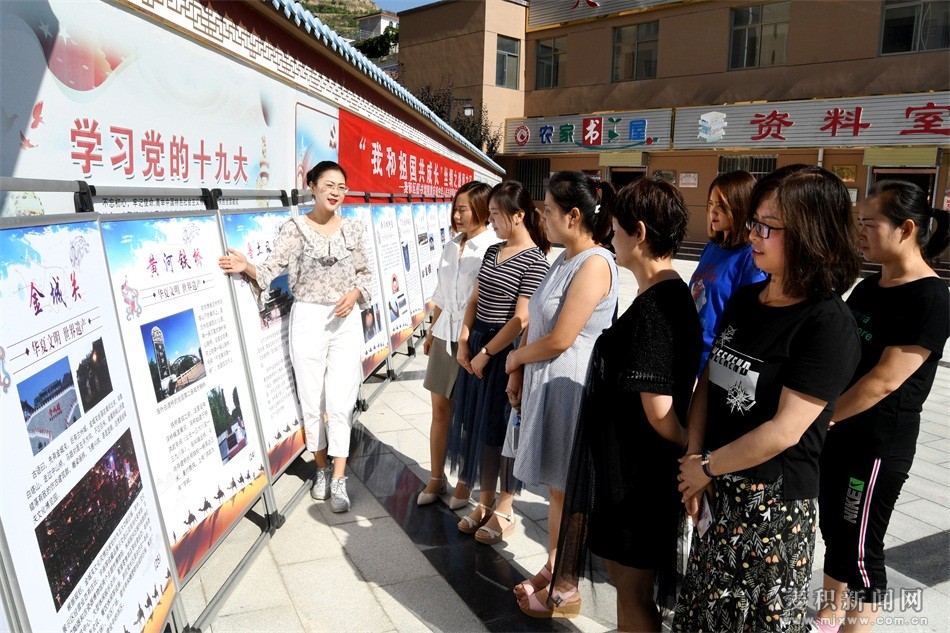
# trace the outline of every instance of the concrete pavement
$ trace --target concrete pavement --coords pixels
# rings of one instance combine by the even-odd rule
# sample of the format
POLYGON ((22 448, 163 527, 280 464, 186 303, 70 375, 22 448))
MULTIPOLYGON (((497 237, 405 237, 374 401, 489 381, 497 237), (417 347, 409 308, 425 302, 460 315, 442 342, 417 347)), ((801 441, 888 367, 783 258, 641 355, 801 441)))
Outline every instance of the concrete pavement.
MULTIPOLYGON (((414 498, 428 477, 429 394, 422 386, 426 359, 421 353, 406 364, 396 380, 383 384, 373 377, 364 387, 364 396, 379 388, 367 411, 360 415, 355 433, 348 488, 353 507, 347 514, 332 514, 325 502, 313 502, 306 494, 292 501, 314 469, 308 457, 299 458, 274 485, 279 507, 291 506, 284 523, 265 543, 206 630, 222 633, 234 631, 392 631, 575 630, 596 632, 615 629, 615 592, 602 574, 582 583, 583 616, 571 621, 534 621, 518 612, 509 588, 544 564, 548 530, 545 491, 528 489, 516 500, 517 530, 507 543, 487 547, 458 532, 454 522, 467 511, 452 512, 441 502, 418 509, 414 498)), ((893 610, 885 614, 876 631, 949 631, 950 627, 950 369, 946 352, 924 412, 915 463, 894 514, 886 537, 889 584, 895 592, 893 610)), ((259 503, 181 592, 187 621, 193 623, 262 530, 262 510, 259 503)), ((621 271, 621 311, 636 295, 636 282, 629 272, 621 271)), ((820 586, 823 545, 818 538, 813 586, 820 586)), ((677 268, 687 280, 696 263, 677 260, 677 268)), ((408 357, 396 356, 397 365, 408 357)))

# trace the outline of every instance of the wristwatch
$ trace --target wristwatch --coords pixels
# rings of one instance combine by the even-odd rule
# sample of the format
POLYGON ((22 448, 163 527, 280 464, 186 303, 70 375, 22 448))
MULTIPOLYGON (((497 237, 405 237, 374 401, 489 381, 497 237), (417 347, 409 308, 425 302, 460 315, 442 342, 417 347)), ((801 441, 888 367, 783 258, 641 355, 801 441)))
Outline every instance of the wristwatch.
POLYGON ((709 469, 709 465, 711 452, 703 450, 701 457, 701 463, 702 469, 704 473, 707 477, 711 479, 715 478, 715 476, 709 469))
POLYGON ((480 351, 480 353, 482 353, 486 355, 487 357, 491 357, 493 355, 489 353, 486 347, 482 347, 480 351))

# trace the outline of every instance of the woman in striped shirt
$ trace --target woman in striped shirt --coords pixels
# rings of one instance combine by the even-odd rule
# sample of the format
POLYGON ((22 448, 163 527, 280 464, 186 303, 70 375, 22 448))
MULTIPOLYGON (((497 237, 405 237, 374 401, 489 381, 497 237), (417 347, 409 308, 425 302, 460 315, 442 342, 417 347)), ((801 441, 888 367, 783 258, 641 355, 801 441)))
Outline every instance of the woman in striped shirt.
POLYGON ((507 426, 507 409, 505 360, 515 340, 528 324, 528 301, 546 274, 548 265, 545 255, 550 246, 543 227, 542 220, 529 192, 520 182, 507 181, 494 187, 489 197, 489 219, 497 236, 504 241, 487 249, 473 294, 467 307, 458 343, 457 359, 461 368, 456 384, 448 452, 453 470, 458 469, 459 481, 453 496, 462 497, 468 490, 470 484, 480 477, 479 502, 473 511, 458 523, 459 531, 474 534, 492 515, 498 477, 501 472, 503 490, 515 490, 509 463, 503 470, 501 453, 507 426))

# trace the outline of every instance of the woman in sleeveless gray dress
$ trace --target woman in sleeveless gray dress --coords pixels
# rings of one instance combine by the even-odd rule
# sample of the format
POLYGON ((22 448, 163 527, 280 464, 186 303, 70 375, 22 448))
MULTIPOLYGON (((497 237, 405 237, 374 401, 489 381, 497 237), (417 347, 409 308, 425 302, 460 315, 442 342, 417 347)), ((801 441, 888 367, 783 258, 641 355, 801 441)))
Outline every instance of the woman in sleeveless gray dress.
POLYGON ((603 330, 612 323, 617 307, 617 269, 612 253, 598 244, 608 244, 614 195, 610 183, 596 183, 583 173, 559 172, 553 176, 545 197, 544 214, 547 233, 552 242, 564 243, 565 250, 556 260, 529 303, 529 324, 524 343, 509 355, 506 368, 512 376, 509 382, 512 400, 521 400, 521 424, 514 469, 515 476, 526 483, 547 486, 550 490, 548 563, 534 577, 514 587, 521 609, 532 617, 573 616, 580 611, 580 598, 575 588, 548 587, 556 555, 556 547, 570 459, 584 386, 594 342, 603 330), (519 388, 519 374, 523 370, 523 381, 519 388))

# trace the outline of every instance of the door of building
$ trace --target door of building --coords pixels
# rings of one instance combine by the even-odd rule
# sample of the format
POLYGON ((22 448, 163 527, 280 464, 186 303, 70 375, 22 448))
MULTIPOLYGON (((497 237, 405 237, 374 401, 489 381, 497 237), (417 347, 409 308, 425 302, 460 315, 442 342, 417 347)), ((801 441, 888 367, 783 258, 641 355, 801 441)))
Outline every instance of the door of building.
POLYGON ((873 186, 876 181, 892 179, 907 181, 916 184, 922 188, 927 195, 929 203, 933 206, 933 199, 937 176, 936 168, 912 168, 878 167, 876 166, 872 168, 872 174, 869 185, 873 186))
POLYGON ((646 176, 646 168, 610 168, 609 180, 618 191, 625 185, 638 179, 646 176))

